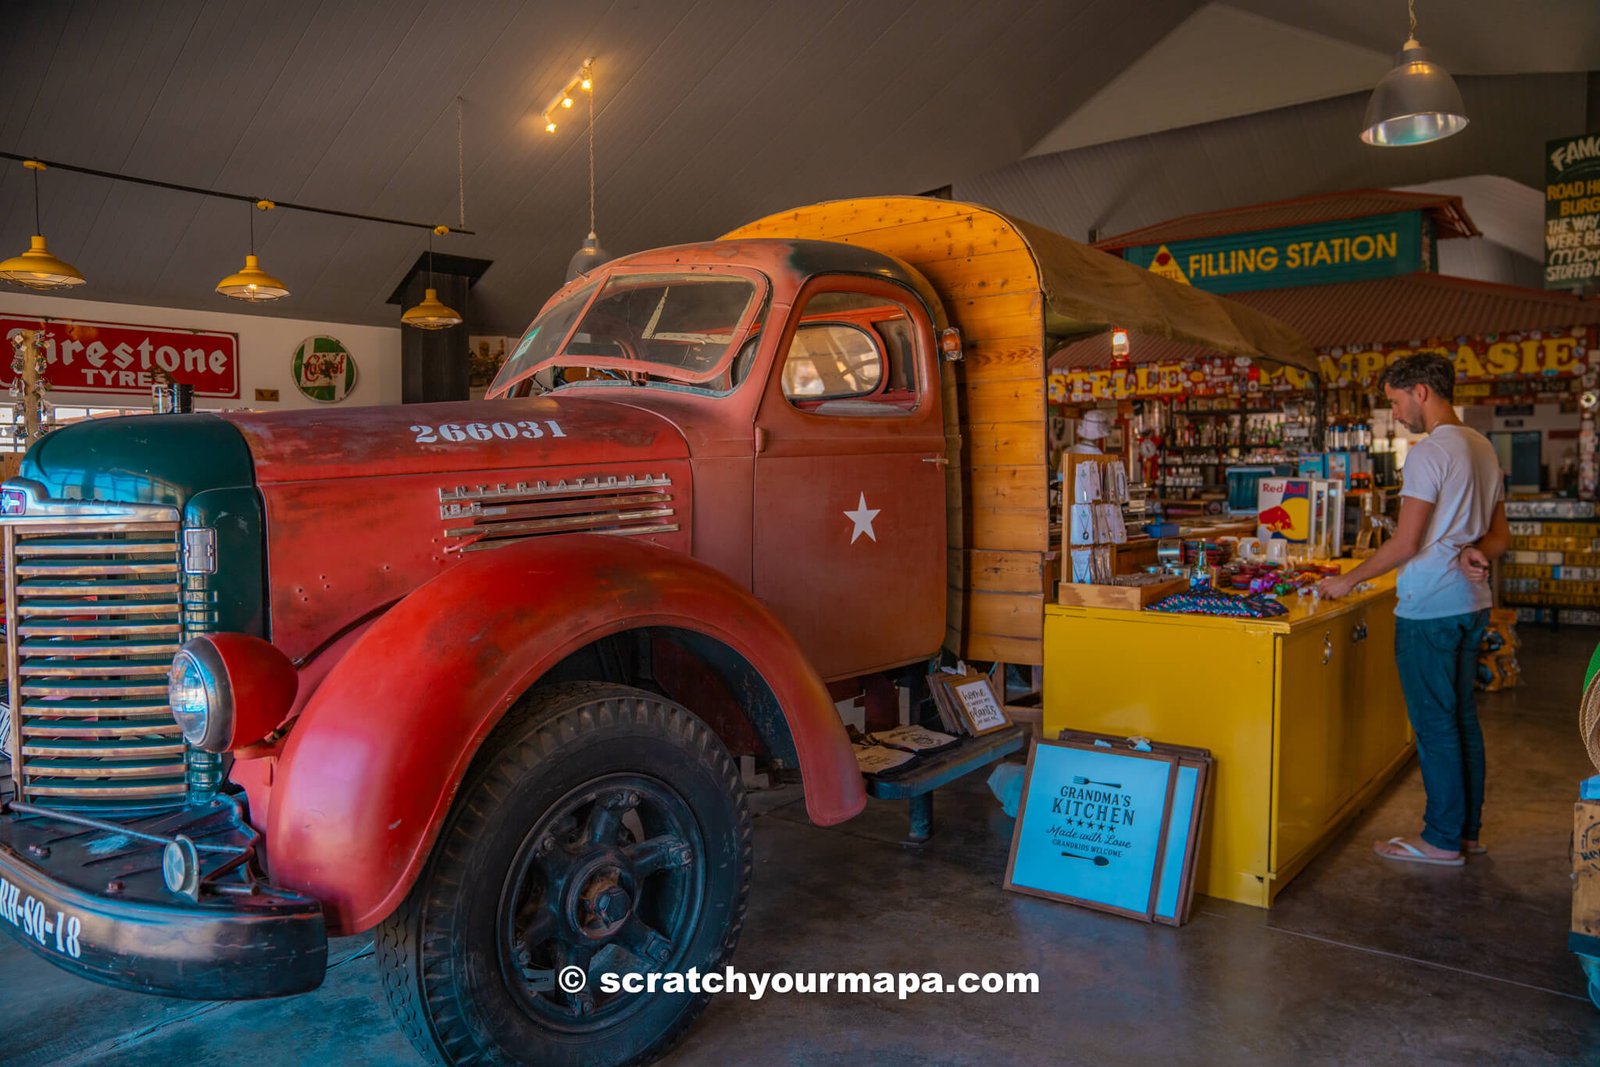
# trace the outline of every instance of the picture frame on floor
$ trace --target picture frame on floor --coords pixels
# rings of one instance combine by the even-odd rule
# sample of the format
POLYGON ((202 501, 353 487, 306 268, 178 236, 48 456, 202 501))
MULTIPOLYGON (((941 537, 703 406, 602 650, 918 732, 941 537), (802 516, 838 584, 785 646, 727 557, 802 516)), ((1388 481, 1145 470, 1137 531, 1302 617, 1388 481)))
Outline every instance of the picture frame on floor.
POLYGON ((1212 760, 1207 750, 1115 739, 1091 734, 1073 734, 1059 740, 1036 739, 1030 747, 1021 801, 1011 843, 1005 889, 1071 903, 1147 921, 1181 926, 1190 916, 1194 877, 1212 760))

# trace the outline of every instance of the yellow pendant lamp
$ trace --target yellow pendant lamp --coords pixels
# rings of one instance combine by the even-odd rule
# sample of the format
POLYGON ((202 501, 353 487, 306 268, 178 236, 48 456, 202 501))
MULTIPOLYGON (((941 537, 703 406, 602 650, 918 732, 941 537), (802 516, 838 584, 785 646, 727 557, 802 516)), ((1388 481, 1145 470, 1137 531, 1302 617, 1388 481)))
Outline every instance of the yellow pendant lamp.
POLYGON ((464 320, 459 313, 441 302, 433 285, 432 240, 434 235, 443 235, 449 232, 448 226, 435 226, 429 238, 428 257, 429 284, 425 289, 424 299, 417 305, 403 312, 401 319, 403 325, 428 330, 441 330, 460 325, 464 320))
POLYGON ((22 165, 33 172, 36 223, 29 249, 20 255, 0 262, 0 278, 30 289, 42 291, 70 288, 84 285, 86 280, 77 269, 55 256, 48 250, 39 221, 38 173, 46 168, 44 164, 35 160, 25 160, 22 165))
MULTIPOLYGON (((229 298, 252 302, 263 302, 279 299, 290 295, 285 283, 261 269, 254 245, 252 213, 250 217, 250 251, 245 258, 244 269, 223 278, 216 287, 216 292, 229 298)), ((274 202, 265 199, 256 201, 253 208, 263 211, 270 210, 276 206, 274 202)))

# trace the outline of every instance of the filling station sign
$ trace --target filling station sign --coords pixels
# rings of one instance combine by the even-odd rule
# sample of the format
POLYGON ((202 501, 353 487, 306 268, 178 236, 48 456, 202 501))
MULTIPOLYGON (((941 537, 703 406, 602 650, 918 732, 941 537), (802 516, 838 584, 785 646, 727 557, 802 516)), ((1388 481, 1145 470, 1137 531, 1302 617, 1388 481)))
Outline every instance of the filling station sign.
POLYGON ((1216 293, 1334 283, 1402 275, 1431 267, 1431 230, 1418 210, 1310 225, 1132 247, 1124 250, 1124 259, 1175 281, 1216 293))
POLYGON ((1548 142, 1545 157, 1546 185, 1544 286, 1548 289, 1571 289, 1600 282, 1600 133, 1548 142))
MULTIPOLYGON (((13 340, 20 331, 37 332, 37 346, 47 360, 45 377, 53 390, 63 393, 120 393, 149 395, 156 374, 163 373, 173 381, 193 386, 196 397, 239 398, 239 336, 231 333, 61 319, 0 315, 0 331, 4 331, 8 353, 13 340)), ((9 385, 14 375, 12 360, 0 354, 0 385, 9 385)))

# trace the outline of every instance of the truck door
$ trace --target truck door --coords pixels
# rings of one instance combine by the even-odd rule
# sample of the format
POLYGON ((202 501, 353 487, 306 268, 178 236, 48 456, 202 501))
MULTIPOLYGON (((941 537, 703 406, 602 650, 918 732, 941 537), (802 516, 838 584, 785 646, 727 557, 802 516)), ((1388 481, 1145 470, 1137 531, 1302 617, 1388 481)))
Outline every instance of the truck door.
POLYGON ((914 661, 934 653, 943 641, 946 597, 945 458, 937 358, 928 313, 914 294, 891 282, 855 276, 822 276, 804 287, 784 330, 756 417, 753 553, 753 590, 789 627, 825 679, 841 678, 914 661))

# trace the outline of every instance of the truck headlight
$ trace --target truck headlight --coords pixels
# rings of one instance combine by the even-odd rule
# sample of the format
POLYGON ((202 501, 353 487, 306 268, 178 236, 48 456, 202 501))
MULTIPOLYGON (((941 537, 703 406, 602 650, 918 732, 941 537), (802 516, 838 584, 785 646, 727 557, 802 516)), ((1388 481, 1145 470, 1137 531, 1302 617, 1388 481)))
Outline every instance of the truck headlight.
POLYGON ((205 751, 226 751, 226 746, 216 747, 218 742, 231 738, 232 700, 224 697, 223 686, 226 676, 215 656, 204 656, 211 646, 202 646, 200 641, 191 641, 176 654, 169 675, 169 704, 186 742, 205 751))
POLYGON ((192 638, 177 653, 169 673, 169 704, 186 742, 204 751, 221 753, 260 741, 290 715, 298 689, 298 672, 289 659, 269 642, 248 635, 227 633, 192 638))

